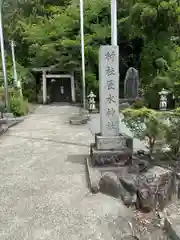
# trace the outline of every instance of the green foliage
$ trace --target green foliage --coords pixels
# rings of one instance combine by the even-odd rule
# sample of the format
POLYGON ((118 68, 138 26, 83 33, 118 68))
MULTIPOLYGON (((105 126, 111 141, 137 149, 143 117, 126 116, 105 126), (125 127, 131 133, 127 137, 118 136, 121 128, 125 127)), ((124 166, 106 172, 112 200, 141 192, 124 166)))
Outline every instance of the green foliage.
POLYGON ((10 98, 10 110, 14 115, 15 116, 23 116, 27 114, 29 110, 28 105, 28 101, 24 99, 23 100, 20 96, 16 95, 12 95, 10 98))
POLYGON ((133 132, 135 137, 139 138, 141 140, 145 140, 147 143, 150 154, 152 154, 156 141, 163 138, 164 128, 164 123, 163 119, 160 114, 153 110, 146 108, 143 108, 139 109, 125 109, 123 112, 124 118, 123 120, 127 127, 133 132))
POLYGON ((169 70, 169 75, 173 81, 173 91, 175 95, 175 96, 177 99, 180 95, 180 46, 175 45, 175 53, 174 60, 170 69, 169 70))
POLYGON ((171 88, 173 84, 174 78, 168 75, 171 70, 171 67, 174 63, 175 48, 171 39, 175 35, 179 36, 180 16, 180 5, 178 0, 170 0, 162 1, 156 0, 150 1, 144 0, 135 1, 135 3, 131 10, 130 15, 130 21, 132 24, 134 30, 137 34, 142 36, 144 40, 144 46, 141 53, 141 72, 142 84, 146 90, 146 99, 149 105, 151 102, 151 107, 155 107, 157 104, 157 98, 158 92, 162 87, 166 87, 171 88))
MULTIPOLYGON (((48 0, 44 1, 38 0, 33 0, 29 1, 23 0, 5 0, 3 9, 5 40, 8 62, 8 75, 9 83, 13 84, 13 76, 11 54, 8 41, 12 38, 16 43, 16 57, 18 64, 18 76, 22 83, 25 96, 32 101, 36 96, 31 97, 30 89, 35 89, 35 81, 29 70, 33 67, 42 67, 56 64, 59 71, 70 72, 74 72, 77 77, 78 88, 81 87, 81 58, 80 35, 79 0, 48 0)), ((140 73, 142 81, 142 86, 146 91, 146 97, 148 103, 152 102, 152 107, 157 106, 157 92, 161 87, 166 85, 171 88, 178 86, 179 66, 180 57, 176 54, 177 48, 172 40, 177 38, 180 34, 180 7, 179 0, 132 0, 124 1, 120 0, 118 3, 118 31, 121 41, 128 41, 138 37, 144 39, 144 44, 141 54, 141 68, 140 73)), ((110 26, 110 0, 84 0, 84 7, 85 57, 86 61, 86 78, 87 92, 93 90, 98 96, 98 53, 100 45, 110 44, 111 33, 110 26)), ((129 55, 126 59, 122 59, 122 62, 128 63, 129 55)))
POLYGON ((172 113, 167 114, 168 119, 168 123, 166 127, 166 135, 165 133, 166 142, 170 147, 172 155, 173 158, 177 159, 177 157, 180 152, 180 108, 178 108, 172 113))
POLYGON ((3 100, 0 100, 0 108, 1 117, 2 119, 3 114, 5 111, 5 104, 3 100))
MULTIPOLYGON (((47 66, 57 64, 59 71, 74 72, 76 76, 81 76, 81 49, 79 7, 79 1, 66 2, 66 6, 59 4, 59 1, 48 2, 47 4, 37 0, 31 1, 33 2, 23 1, 17 8, 17 13, 10 14, 17 22, 10 25, 17 29, 14 35, 15 40, 22 43, 21 46, 17 45, 19 50, 17 54, 22 64, 38 67, 47 66), (26 55, 22 52, 23 48, 26 51, 26 55)), ((86 75, 86 79, 87 91, 92 90, 96 92, 98 91, 98 56, 99 46, 103 44, 109 44, 111 35, 110 24, 110 2, 106 0, 99 1, 95 0, 90 1, 86 0, 84 3, 85 12, 84 17, 85 43, 86 75)), ((118 27, 121 31, 120 32, 121 38, 128 37, 128 31, 125 31, 129 23, 128 20, 129 11, 132 4, 132 1, 125 2, 120 0, 118 11, 118 27)), ((5 29, 9 35, 9 26, 5 29)), ((80 82, 78 78, 76 82, 80 82)), ((7 22, 10 23, 7 18, 7 22)))

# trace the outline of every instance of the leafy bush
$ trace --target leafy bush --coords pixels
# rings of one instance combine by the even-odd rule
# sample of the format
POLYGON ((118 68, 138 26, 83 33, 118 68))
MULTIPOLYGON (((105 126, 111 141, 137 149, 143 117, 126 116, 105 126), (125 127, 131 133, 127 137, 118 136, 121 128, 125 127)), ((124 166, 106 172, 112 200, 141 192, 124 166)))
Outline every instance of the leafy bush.
POLYGON ((28 107, 28 101, 23 99, 19 96, 14 95, 14 97, 13 95, 10 99, 10 111, 16 116, 22 116, 28 113, 29 108, 28 107))
POLYGON ((144 101, 142 99, 138 98, 137 97, 132 105, 132 108, 137 109, 143 108, 145 105, 144 101))
POLYGON ((178 108, 172 113, 167 113, 168 121, 168 123, 166 127, 166 132, 165 136, 166 138, 166 142, 169 146, 171 150, 172 156, 172 157, 176 159, 180 152, 180 108, 178 108))
POLYGON ((160 114, 153 110, 146 108, 136 109, 132 109, 128 108, 130 109, 125 109, 123 112, 124 118, 123 120, 127 127, 133 132, 135 137, 139 138, 141 140, 145 140, 147 143, 150 154, 152 154, 156 143, 158 140, 163 139, 164 135, 164 131, 165 125, 164 120, 161 116, 160 114))
POLYGON ((23 89, 23 96, 27 99, 29 100, 27 101, 34 103, 32 102, 36 102, 36 90, 34 89, 23 89))

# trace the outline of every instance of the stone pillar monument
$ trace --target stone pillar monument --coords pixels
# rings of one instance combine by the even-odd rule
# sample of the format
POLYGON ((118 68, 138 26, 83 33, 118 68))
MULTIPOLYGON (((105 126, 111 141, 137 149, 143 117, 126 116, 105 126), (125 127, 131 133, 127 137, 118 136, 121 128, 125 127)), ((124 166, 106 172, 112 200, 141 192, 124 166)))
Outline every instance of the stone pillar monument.
POLYGON ((119 54, 119 50, 118 46, 101 46, 100 51, 99 66, 100 94, 100 121, 101 132, 102 136, 106 137, 113 136, 118 136, 119 134, 119 54))
POLYGON ((91 144, 91 161, 93 166, 100 165, 115 165, 113 164, 123 165, 131 158, 132 154, 132 143, 130 143, 130 139, 119 133, 119 50, 118 46, 101 46, 100 50, 99 59, 99 72, 100 90, 99 88, 100 96, 100 133, 96 134, 95 139, 95 144, 91 144))

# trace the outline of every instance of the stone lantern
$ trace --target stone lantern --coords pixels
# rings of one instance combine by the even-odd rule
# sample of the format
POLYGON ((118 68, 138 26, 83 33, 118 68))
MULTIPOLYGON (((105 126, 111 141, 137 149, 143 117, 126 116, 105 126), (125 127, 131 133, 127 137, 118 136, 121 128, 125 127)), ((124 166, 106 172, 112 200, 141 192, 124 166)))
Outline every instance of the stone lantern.
POLYGON ((168 110, 167 109, 168 101, 168 97, 169 91, 163 88, 159 93, 160 97, 159 109, 162 111, 168 110))
POLYGON ((88 106, 89 112, 95 112, 96 110, 96 108, 95 103, 96 105, 95 99, 96 95, 91 91, 89 95, 87 96, 89 105, 88 106))

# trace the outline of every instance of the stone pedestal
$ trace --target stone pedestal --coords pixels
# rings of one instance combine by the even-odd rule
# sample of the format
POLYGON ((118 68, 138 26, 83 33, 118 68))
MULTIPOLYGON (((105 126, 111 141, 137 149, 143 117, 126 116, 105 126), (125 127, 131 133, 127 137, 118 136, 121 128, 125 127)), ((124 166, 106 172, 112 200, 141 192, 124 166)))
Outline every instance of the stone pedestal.
POLYGON ((92 166, 102 166, 117 165, 121 166, 131 162, 132 156, 133 146, 133 142, 132 138, 126 136, 121 134, 118 135, 120 136, 114 136, 106 137, 99 135, 101 134, 96 134, 95 137, 95 143, 90 145, 90 157, 92 164, 92 166))

